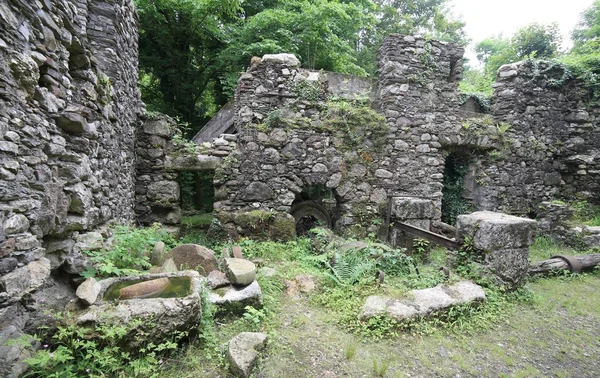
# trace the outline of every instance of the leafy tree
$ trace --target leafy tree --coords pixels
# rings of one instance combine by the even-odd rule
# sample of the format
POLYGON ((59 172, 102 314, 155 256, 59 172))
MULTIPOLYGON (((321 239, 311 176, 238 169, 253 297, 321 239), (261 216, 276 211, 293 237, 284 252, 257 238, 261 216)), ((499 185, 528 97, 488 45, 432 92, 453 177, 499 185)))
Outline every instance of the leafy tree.
POLYGON ((533 56, 542 59, 552 58, 556 56, 561 42, 561 37, 559 28, 557 23, 545 25, 533 23, 518 30, 513 37, 511 42, 515 49, 517 57, 520 59, 533 56))
POLYGON ((139 36, 142 96, 152 110, 158 110, 192 124, 199 124, 215 98, 219 96, 219 82, 215 80, 216 73, 216 55, 224 47, 227 37, 223 23, 238 17, 240 9, 240 0, 135 0, 140 21, 140 32, 139 36))
POLYGON ((572 34, 574 46, 570 53, 562 60, 568 65, 576 71, 581 72, 588 71, 588 79, 594 82, 600 81, 596 75, 600 75, 600 0, 595 0, 591 7, 582 13, 581 20, 572 34))
POLYGON ((591 7, 584 11, 581 16, 581 19, 576 28, 572 33, 572 38, 574 42, 574 50, 576 51, 592 41, 597 43, 600 38, 600 0, 595 0, 591 7))
POLYGON ((534 23, 520 29, 510 38, 506 38, 500 35, 484 39, 475 45, 475 50, 478 60, 485 65, 482 71, 472 69, 464 71, 463 81, 460 85, 460 89, 468 93, 475 92, 491 95, 491 86, 496 78, 497 71, 502 65, 533 57, 544 59, 549 59, 557 56, 561 40, 559 29, 555 23, 546 25, 534 23))
POLYGON ((191 124, 188 136, 192 135, 209 116, 232 95, 240 72, 249 65, 251 57, 271 53, 290 52, 298 56, 304 67, 362 75, 375 74, 375 53, 384 37, 391 33, 421 33, 443 40, 464 41, 463 24, 448 17, 445 6, 450 0, 180 0, 135 0, 140 20, 140 59, 142 96, 151 110, 161 111, 191 124))

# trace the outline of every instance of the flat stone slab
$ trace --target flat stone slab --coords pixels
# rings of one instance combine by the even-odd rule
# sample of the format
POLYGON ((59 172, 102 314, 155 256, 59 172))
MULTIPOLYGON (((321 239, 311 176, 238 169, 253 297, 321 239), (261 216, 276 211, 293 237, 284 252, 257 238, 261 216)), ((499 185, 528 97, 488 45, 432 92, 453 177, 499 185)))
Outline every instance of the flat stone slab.
POLYGON ((259 308, 262 307, 263 298, 261 288, 256 280, 249 285, 244 287, 239 287, 231 285, 220 289, 212 290, 209 295, 210 302, 218 306, 220 312, 224 312, 243 313, 246 306, 251 306, 255 308, 259 308))
POLYGON ((259 353, 266 345, 267 339, 267 335, 262 333, 246 332, 242 332, 230 340, 228 350, 228 357, 230 364, 230 370, 235 376, 242 377, 248 377, 257 358, 259 353))
POLYGON ((500 213, 485 211, 481 211, 470 214, 459 215, 457 219, 457 241, 463 242, 467 236, 473 238, 474 248, 487 251, 527 248, 534 242, 537 231, 537 222, 531 219, 523 218, 500 213))
POLYGON ((366 301, 359 316, 363 321, 376 316, 386 315, 398 321, 404 321, 416 317, 420 317, 428 315, 436 311, 446 309, 453 306, 465 304, 473 302, 480 302, 486 299, 485 293, 481 287, 469 281, 462 281, 451 285, 441 284, 433 288, 411 291, 405 298, 397 299, 380 296, 369 296, 366 301))
POLYGON ((251 261, 239 258, 225 258, 225 272, 230 282, 235 285, 248 285, 252 283, 255 279, 257 270, 256 265, 251 261))

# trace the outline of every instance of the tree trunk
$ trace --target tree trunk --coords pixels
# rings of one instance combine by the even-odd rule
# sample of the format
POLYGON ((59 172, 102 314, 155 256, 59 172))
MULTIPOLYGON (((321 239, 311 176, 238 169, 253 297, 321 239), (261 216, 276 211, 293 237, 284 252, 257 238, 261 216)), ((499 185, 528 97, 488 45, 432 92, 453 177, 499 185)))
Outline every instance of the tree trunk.
MULTIPOLYGON (((532 263, 529 267, 529 274, 542 274, 547 273, 551 271, 564 270, 570 270, 567 262, 560 258, 553 258, 551 259, 545 260, 538 262, 532 263)), ((593 269, 596 265, 600 264, 600 254, 589 254, 591 255, 572 256, 581 263, 582 270, 589 270, 593 269)))

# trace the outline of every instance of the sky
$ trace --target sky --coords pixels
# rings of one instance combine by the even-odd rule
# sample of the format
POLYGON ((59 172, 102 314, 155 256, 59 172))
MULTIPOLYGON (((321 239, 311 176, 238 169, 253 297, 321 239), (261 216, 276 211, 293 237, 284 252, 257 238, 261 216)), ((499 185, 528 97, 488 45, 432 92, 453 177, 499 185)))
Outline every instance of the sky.
POLYGON ((559 24, 563 37, 563 47, 571 47, 570 32, 578 22, 581 13, 592 5, 593 0, 451 0, 452 10, 456 16, 460 16, 466 23, 465 31, 472 42, 465 54, 471 62, 476 63, 475 54, 472 50, 473 44, 491 36, 501 33, 506 37, 511 37, 516 30, 533 22, 537 22, 547 24, 555 21, 559 24))

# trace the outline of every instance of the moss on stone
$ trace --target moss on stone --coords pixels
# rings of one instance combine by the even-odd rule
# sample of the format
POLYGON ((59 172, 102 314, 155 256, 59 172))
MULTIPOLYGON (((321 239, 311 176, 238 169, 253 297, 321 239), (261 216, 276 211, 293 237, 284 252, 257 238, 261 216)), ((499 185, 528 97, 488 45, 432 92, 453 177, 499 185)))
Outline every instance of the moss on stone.
POLYGON ((296 236, 295 223, 295 219, 291 215, 287 214, 278 214, 275 218, 270 228, 271 239, 282 241, 287 241, 292 239, 296 236))

